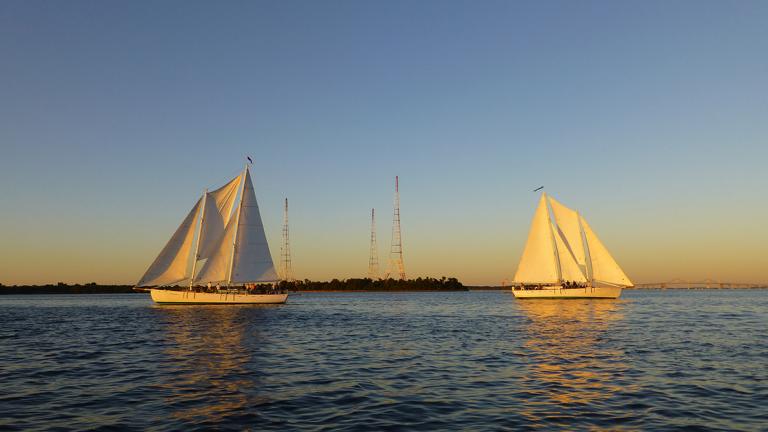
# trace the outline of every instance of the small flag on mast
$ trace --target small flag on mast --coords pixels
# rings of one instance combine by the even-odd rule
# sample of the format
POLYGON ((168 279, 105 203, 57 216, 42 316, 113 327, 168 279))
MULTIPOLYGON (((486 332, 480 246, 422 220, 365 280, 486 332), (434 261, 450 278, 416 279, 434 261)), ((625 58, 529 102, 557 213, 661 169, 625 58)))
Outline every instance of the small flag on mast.
POLYGON ((247 156, 248 163, 249 162, 252 166, 253 162, 250 156, 247 156))

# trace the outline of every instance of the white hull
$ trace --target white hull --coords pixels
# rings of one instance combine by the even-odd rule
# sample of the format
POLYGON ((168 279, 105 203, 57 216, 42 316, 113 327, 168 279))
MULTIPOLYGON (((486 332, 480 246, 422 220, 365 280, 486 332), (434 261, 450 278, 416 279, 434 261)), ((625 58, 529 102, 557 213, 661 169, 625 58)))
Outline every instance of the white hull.
POLYGON ((547 287, 547 288, 523 290, 524 289, 513 289, 512 292, 516 298, 527 299, 581 299, 585 298, 606 299, 617 299, 621 295, 622 287, 595 287, 577 288, 547 287))
POLYGON ((162 304, 281 304, 286 302, 288 295, 287 293, 277 294, 256 294, 222 293, 208 293, 188 291, 178 291, 155 289, 150 289, 151 298, 154 302, 162 304))

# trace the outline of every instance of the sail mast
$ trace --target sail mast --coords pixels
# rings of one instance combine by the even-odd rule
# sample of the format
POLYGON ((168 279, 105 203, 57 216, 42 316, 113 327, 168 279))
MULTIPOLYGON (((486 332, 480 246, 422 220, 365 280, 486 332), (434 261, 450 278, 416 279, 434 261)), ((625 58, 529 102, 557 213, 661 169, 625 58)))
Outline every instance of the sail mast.
POLYGON ((203 225, 205 221, 205 210, 207 202, 207 195, 208 189, 206 188, 203 195, 202 202, 201 213, 197 235, 197 240, 194 251, 193 257, 192 272, 191 272, 189 288, 192 289, 194 281, 197 262, 198 261, 200 242, 202 234, 203 225))
POLYGON ((549 228, 550 237, 552 244, 553 252, 553 256, 555 263, 555 267, 557 271, 557 276, 559 284, 562 282, 562 273, 561 262, 560 264, 558 249, 553 226, 553 221, 551 220, 549 207, 550 205, 549 201, 549 197, 545 192, 544 195, 546 198, 545 206, 547 219, 547 224, 549 228))
POLYGON ((577 211, 577 216, 578 220, 579 230, 583 248, 584 248, 586 273, 588 283, 591 286, 593 282, 593 272, 591 254, 589 248, 589 244, 587 240, 586 233, 584 232, 581 215, 577 211))
POLYGON ((240 201, 238 204, 235 223, 234 227, 235 231, 233 235, 232 250, 231 248, 230 263, 229 270, 227 280, 227 286, 229 287, 232 278, 232 274, 234 266, 234 258, 237 241, 237 235, 239 230, 239 226, 240 216, 242 209, 243 196, 245 189, 245 184, 247 177, 248 168, 248 164, 246 163, 244 171, 242 175, 243 178, 240 193, 240 201))

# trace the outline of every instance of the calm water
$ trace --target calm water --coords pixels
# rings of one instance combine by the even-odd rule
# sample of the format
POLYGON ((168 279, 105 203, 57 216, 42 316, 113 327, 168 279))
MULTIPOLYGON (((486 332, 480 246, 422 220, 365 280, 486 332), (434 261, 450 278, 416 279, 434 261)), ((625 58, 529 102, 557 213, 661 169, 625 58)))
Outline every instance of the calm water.
POLYGON ((625 292, 620 301, 517 301, 504 292, 438 293, 323 293, 292 296, 285 306, 154 306, 145 295, 0 296, 0 429, 178 429, 373 430, 637 429, 768 430, 768 290, 625 292))

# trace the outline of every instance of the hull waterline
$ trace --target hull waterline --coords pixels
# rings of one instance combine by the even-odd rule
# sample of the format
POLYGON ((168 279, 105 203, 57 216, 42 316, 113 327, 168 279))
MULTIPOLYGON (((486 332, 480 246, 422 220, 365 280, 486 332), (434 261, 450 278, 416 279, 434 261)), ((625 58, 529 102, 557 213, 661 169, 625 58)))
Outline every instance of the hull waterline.
POLYGON ((550 287, 539 289, 530 289, 526 290, 520 289, 513 289, 512 292, 515 298, 524 299, 617 299, 621 295, 622 287, 597 287, 575 288, 550 287))
POLYGON ((158 304, 282 304, 286 302, 288 295, 287 293, 273 294, 251 294, 229 293, 208 293, 189 291, 178 291, 155 289, 150 289, 151 299, 158 304))

